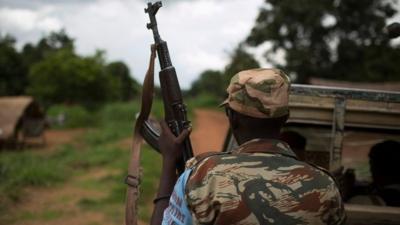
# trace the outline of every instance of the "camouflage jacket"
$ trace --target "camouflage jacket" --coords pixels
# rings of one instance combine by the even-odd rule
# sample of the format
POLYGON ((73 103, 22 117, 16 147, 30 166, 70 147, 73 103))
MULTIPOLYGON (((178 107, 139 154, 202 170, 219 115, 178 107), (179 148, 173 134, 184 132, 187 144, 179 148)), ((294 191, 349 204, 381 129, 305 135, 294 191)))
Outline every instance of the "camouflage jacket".
POLYGON ((342 224, 345 219, 345 214, 342 200, 334 180, 325 172, 313 166, 298 160, 287 144, 278 140, 266 139, 255 139, 242 145, 231 153, 220 153, 209 156, 202 160, 193 159, 187 163, 192 167, 191 175, 187 182, 185 192, 187 204, 192 214, 193 224, 242 225, 269 224, 342 224))

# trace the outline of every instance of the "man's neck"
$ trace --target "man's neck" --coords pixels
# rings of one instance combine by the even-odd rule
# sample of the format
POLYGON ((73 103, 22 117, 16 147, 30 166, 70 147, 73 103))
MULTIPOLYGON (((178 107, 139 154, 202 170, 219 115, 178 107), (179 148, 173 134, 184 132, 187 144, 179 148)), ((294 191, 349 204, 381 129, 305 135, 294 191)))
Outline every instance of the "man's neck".
POLYGON ((238 143, 240 145, 248 141, 255 139, 279 139, 279 132, 272 132, 274 133, 252 134, 247 134, 243 133, 240 135, 235 135, 236 140, 238 143))

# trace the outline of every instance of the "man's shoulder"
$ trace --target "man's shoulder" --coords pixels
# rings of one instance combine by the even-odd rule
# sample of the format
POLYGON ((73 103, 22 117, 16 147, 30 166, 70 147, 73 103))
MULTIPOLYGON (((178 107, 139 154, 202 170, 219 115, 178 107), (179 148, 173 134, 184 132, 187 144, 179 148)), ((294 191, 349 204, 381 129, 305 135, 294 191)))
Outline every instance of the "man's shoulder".
MULTIPOLYGON (((231 154, 225 153, 221 154, 212 154, 202 159, 194 168, 186 186, 186 194, 188 202, 195 214, 205 222, 217 216, 207 211, 220 204, 220 216, 234 212, 244 212, 240 206, 246 205, 246 215, 251 217, 256 216, 258 220, 264 216, 259 214, 257 208, 268 208, 270 212, 276 212, 270 218, 288 220, 289 224, 292 217, 301 218, 302 221, 325 220, 324 217, 337 221, 342 217, 342 205, 340 195, 333 179, 326 173, 316 167, 290 157, 278 154, 262 153, 249 153, 231 154), (324 216, 315 218, 316 214, 324 216)), ((236 220, 241 222, 242 218, 236 220)))
POLYGON ((186 168, 192 170, 197 168, 200 166, 204 166, 204 162, 209 161, 207 160, 212 160, 221 156, 229 154, 230 153, 224 152, 206 152, 195 156, 187 161, 185 165, 186 168))

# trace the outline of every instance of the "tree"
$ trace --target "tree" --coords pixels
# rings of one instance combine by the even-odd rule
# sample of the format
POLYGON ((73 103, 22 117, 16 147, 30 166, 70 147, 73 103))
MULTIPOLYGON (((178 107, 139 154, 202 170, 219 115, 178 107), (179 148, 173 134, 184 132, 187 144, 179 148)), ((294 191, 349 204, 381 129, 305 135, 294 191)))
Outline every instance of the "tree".
POLYGON ((29 77, 30 85, 28 89, 28 93, 36 97, 46 105, 57 103, 80 104, 84 105, 88 107, 93 107, 118 95, 117 91, 114 87, 115 82, 112 77, 105 70, 103 54, 98 51, 94 56, 86 57, 77 56, 70 48, 61 49, 50 55, 41 61, 35 64, 30 68, 29 77))
POLYGON ((140 86, 138 82, 134 79, 131 77, 129 69, 126 64, 120 61, 116 61, 116 62, 109 63, 106 67, 107 72, 115 79, 115 87, 117 90, 118 94, 117 98, 120 100, 125 101, 130 100, 138 95, 140 90, 140 86))
POLYGON ((299 0, 295 1, 285 0, 266 0, 266 5, 261 11, 251 32, 246 41, 250 46, 258 46, 267 41, 272 42, 272 48, 265 54, 268 61, 272 62, 275 66, 297 76, 297 81, 305 84, 310 76, 357 81, 375 81, 400 80, 400 69, 396 63, 400 58, 400 48, 390 46, 390 42, 382 33, 386 19, 394 16, 397 12, 393 7, 393 1, 371 0, 360 1, 356 0, 299 0), (273 60, 274 53, 279 51, 285 53, 285 63, 280 63, 273 60))
POLYGON ((254 59, 252 55, 247 52, 244 48, 243 44, 239 44, 237 48, 233 52, 230 56, 230 62, 226 66, 223 72, 214 70, 207 70, 203 72, 195 82, 193 82, 189 94, 193 96, 197 95, 201 93, 207 93, 219 97, 224 97, 226 94, 226 89, 229 83, 232 76, 239 72, 243 70, 251 69, 260 67, 259 63, 254 59))
POLYGON ((259 63, 254 59, 254 57, 245 50, 243 44, 239 44, 239 46, 235 49, 231 55, 229 64, 225 67, 224 73, 223 78, 224 76, 224 82, 222 86, 222 88, 226 88, 226 87, 229 83, 232 76, 241 71, 260 67, 259 63))
POLYGON ((26 83, 27 85, 26 70, 23 64, 23 60, 21 56, 14 47, 15 43, 15 39, 12 37, 7 35, 5 36, 0 36, 0 89, 0 95, 19 95, 24 94, 26 83))
POLYGON ((24 61, 26 67, 29 67, 34 64, 42 60, 49 55, 61 49, 67 49, 74 50, 74 40, 68 36, 64 30, 61 30, 57 32, 52 32, 48 35, 39 40, 36 45, 29 43, 25 44, 22 50, 22 54, 24 61))
POLYGON ((36 63, 39 62, 49 55, 61 49, 67 48, 73 50, 73 39, 69 38, 63 29, 62 30, 58 32, 53 32, 47 36, 44 37, 35 45, 29 43, 24 46, 22 52, 18 52, 15 48, 15 39, 10 35, 2 36, 0 34, 0 69, 1 73, 0 80, 0 95, 21 95, 26 94, 26 89, 28 85, 28 80, 27 75, 30 67, 36 63))
POLYGON ((190 95, 195 96, 204 93, 210 94, 219 97, 223 97, 225 93, 223 88, 222 88, 224 84, 223 75, 220 71, 212 70, 207 70, 203 72, 202 72, 198 79, 196 81, 192 83, 191 89, 189 92, 190 95))

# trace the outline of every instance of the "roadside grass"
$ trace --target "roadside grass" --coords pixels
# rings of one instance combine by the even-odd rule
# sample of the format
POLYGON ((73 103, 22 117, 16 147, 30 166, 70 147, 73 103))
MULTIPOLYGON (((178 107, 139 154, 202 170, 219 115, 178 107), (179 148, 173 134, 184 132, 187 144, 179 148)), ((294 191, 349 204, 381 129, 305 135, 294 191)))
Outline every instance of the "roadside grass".
MULTIPOLYGON (((120 173, 110 175, 99 180, 92 180, 93 184, 85 184, 98 188, 100 186, 108 188, 108 194, 103 198, 98 199, 94 198, 84 198, 79 201, 79 206, 84 210, 101 211, 108 215, 112 219, 116 222, 122 223, 124 212, 123 204, 125 203, 126 185, 122 182, 126 175, 126 168, 121 168, 121 165, 127 165, 128 162, 126 156, 123 160, 127 163, 115 164, 111 164, 109 168, 115 169, 119 168, 120 173)), ((142 151, 141 163, 143 172, 140 186, 139 211, 139 219, 143 221, 149 221, 153 204, 152 203, 152 199, 154 198, 155 192, 158 186, 158 180, 161 173, 161 157, 153 150, 149 146, 145 145, 142 151)))
POLYGON ((87 127, 94 126, 97 120, 95 113, 89 111, 82 106, 76 105, 70 106, 58 105, 54 105, 47 110, 47 116, 55 121, 60 116, 60 120, 64 120, 62 125, 56 122, 52 124, 52 128, 58 129, 69 128, 87 127))
POLYGON ((36 220, 47 221, 57 219, 63 216, 63 212, 58 210, 46 210, 39 213, 25 212, 21 213, 20 216, 19 220, 28 221, 36 220))
MULTIPOLYGON (((106 197, 99 199, 80 199, 78 206, 84 210, 91 210, 96 209, 102 211, 109 219, 117 224, 121 224, 123 219, 126 186, 123 182, 126 175, 130 153, 129 148, 124 148, 119 145, 119 141, 130 137, 132 133, 135 115, 138 111, 137 103, 115 103, 107 105, 91 117, 89 123, 83 122, 83 127, 90 126, 86 133, 76 138, 70 143, 59 146, 56 150, 45 154, 40 154, 41 149, 27 149, 20 151, 0 151, 0 216, 0 221, 7 221, 11 224, 18 220, 30 219, 41 221, 55 219, 62 216, 62 212, 42 212, 38 214, 22 211, 18 218, 4 217, 12 204, 22 201, 21 197, 27 187, 48 187, 52 188, 62 184, 73 177, 83 175, 91 169, 99 168, 114 171, 105 177, 78 182, 74 185, 87 189, 97 189, 107 192, 106 197)), ((160 156, 146 144, 142 152, 143 179, 141 184, 140 213, 140 219, 146 221, 150 218, 152 204, 150 204, 158 184, 161 160, 160 156)), ((76 121, 67 122, 66 128, 73 127, 88 116, 80 112, 75 115, 76 121)), ((156 101, 153 107, 154 115, 159 118, 162 114, 162 102, 156 101)), ((57 106, 59 111, 69 111, 57 106)))
MULTIPOLYGON (((53 188, 61 185, 75 177, 82 176, 91 171, 98 169, 107 170, 106 176, 98 178, 89 178, 77 181, 72 179, 75 186, 83 189, 100 191, 106 193, 103 198, 84 198, 79 201, 77 206, 82 210, 103 212, 113 224, 122 224, 124 216, 124 206, 126 190, 126 186, 123 182, 126 175, 130 153, 130 148, 121 147, 120 141, 131 137, 136 114, 139 112, 140 107, 138 102, 108 104, 95 113, 78 106, 55 106, 49 109, 49 115, 55 116, 61 113, 65 113, 65 122, 63 127, 57 125, 56 129, 64 129, 80 127, 89 127, 84 134, 76 138, 70 143, 59 146, 53 151, 44 153, 39 149, 26 149, 19 151, 0 151, 0 221, 9 224, 23 220, 31 220, 46 221, 66 216, 65 212, 57 210, 45 210, 39 213, 22 212, 4 217, 13 204, 23 201, 22 196, 27 187, 46 187, 53 188)), ((143 221, 149 221, 153 207, 152 200, 158 185, 158 180, 161 173, 161 157, 147 145, 143 145, 141 163, 143 171, 139 204, 139 218, 143 221)), ((189 116, 193 118, 193 109, 197 107, 216 107, 220 101, 206 95, 202 95, 197 98, 187 99, 189 116)), ((156 99, 153 103, 152 116, 160 120, 163 115, 163 105, 161 101, 156 99)), ((59 198, 61 204, 70 200, 59 198)))

